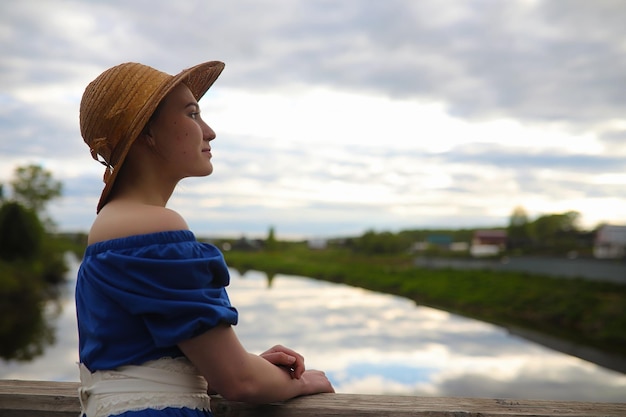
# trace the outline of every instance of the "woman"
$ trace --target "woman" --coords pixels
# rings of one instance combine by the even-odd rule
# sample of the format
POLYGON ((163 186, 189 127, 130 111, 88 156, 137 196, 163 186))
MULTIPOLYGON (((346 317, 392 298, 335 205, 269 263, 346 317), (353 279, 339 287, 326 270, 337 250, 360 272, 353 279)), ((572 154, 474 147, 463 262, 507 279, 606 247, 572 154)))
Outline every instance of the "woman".
POLYGON ((88 244, 79 272, 76 290, 81 378, 80 398, 84 416, 93 417, 114 415, 137 416, 211 416, 208 392, 220 393, 226 399, 256 403, 280 401, 298 396, 334 391, 323 371, 305 370, 303 357, 289 348, 277 346, 260 355, 249 354, 242 346, 231 327, 237 323, 238 313, 230 304, 225 288, 230 283, 227 267, 219 250, 211 245, 197 242, 183 218, 165 206, 178 182, 185 177, 206 176, 212 173, 211 141, 217 136, 201 117, 198 102, 223 70, 224 63, 214 61, 201 64, 172 76, 141 64, 127 63, 109 69, 87 86, 81 102, 80 113, 81 133, 94 158, 105 165, 104 188, 97 207, 97 216, 89 233, 88 244))

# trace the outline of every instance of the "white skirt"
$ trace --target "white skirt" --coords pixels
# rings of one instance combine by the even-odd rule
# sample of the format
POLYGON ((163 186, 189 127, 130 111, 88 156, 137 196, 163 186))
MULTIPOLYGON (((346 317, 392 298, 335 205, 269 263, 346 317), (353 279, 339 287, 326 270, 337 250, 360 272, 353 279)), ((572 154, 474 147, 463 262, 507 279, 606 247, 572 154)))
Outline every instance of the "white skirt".
POLYGON ((82 412, 88 417, 105 417, 129 411, 138 411, 146 409, 186 408, 210 411, 210 398, 207 393, 207 383, 194 366, 184 357, 179 358, 165 358, 148 362, 140 366, 124 366, 114 370, 98 371, 91 373, 85 365, 79 364, 81 384, 79 391, 79 396, 82 412))

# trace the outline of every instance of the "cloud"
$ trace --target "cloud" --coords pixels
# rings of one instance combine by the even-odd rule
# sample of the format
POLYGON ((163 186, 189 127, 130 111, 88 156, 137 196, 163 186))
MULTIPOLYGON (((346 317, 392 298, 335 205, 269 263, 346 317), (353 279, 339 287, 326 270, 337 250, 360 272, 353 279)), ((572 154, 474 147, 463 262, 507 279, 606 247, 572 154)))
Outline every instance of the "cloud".
POLYGON ((139 61, 173 73, 202 61, 220 59, 227 63, 226 70, 201 103, 204 116, 217 132, 213 178, 186 182, 172 203, 200 232, 237 233, 265 230, 282 222, 290 234, 353 232, 376 228, 503 225, 515 205, 524 205, 530 215, 569 210, 582 211, 587 228, 601 221, 626 222, 625 177, 625 97, 619 88, 626 83, 626 11, 619 1, 464 1, 452 2, 392 0, 363 7, 362 1, 305 1, 287 4, 276 0, 255 0, 170 3, 112 1, 104 3, 69 0, 28 0, 0 5, 0 71, 0 180, 6 181, 16 165, 35 162, 50 168, 66 185, 66 198, 51 207, 63 228, 88 227, 101 186, 102 168, 91 159, 78 131, 78 106, 84 86, 104 69, 124 61, 139 61))

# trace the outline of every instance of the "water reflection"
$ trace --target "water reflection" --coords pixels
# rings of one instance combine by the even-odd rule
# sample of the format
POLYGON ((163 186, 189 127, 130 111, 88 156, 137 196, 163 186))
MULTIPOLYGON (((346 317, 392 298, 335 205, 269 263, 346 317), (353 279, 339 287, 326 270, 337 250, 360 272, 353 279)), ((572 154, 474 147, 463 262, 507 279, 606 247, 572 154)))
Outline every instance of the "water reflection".
MULTIPOLYGON (((70 268, 67 274, 68 281, 56 286, 54 296, 44 304, 39 299, 33 300, 32 304, 27 303, 15 307, 15 311, 22 315, 25 310, 39 311, 37 320, 40 324, 34 330, 40 329, 40 333, 36 332, 22 337, 29 342, 21 349, 27 349, 34 354, 30 361, 23 362, 14 357, 4 357, 0 365, 0 379, 46 380, 61 381, 73 381, 78 379, 76 369, 78 339, 76 327, 76 316, 73 297, 74 293, 75 280, 78 264, 74 257, 69 257, 67 261, 70 268)), ((8 336, 15 339, 15 334, 8 336)))
POLYGON ((61 307, 59 300, 60 295, 58 286, 41 282, 26 273, 20 274, 21 271, 3 271, 4 277, 2 291, 0 291, 0 358, 4 360, 29 361, 43 354, 46 348, 55 343, 55 331, 51 324, 60 313, 61 307))
POLYGON ((348 393, 442 396, 461 396, 594 401, 623 401, 626 394, 626 375, 607 370, 591 363, 549 349, 510 334, 506 329, 430 308, 417 306, 410 300, 336 284, 280 275, 273 278, 270 290, 264 273, 247 272, 241 280, 235 272, 230 297, 241 313, 237 331, 247 348, 259 352, 276 343, 282 343, 304 353, 309 367, 326 370, 339 392, 348 393))
MULTIPOLYGON (((234 270, 229 295, 241 314, 236 330, 246 348, 258 353, 279 342, 304 354, 308 367, 326 370, 338 392, 346 393, 503 398, 513 398, 621 402, 626 396, 626 375, 610 371, 580 359, 556 352, 508 333, 505 329, 426 307, 416 307, 413 302, 402 298, 305 278, 274 275, 269 288, 266 274, 248 271, 243 277, 234 270)), ((53 323, 57 333, 57 343, 47 348, 44 355, 29 363, 0 362, 0 378, 67 381, 77 381, 77 338, 73 288, 77 265, 73 265, 62 299, 62 310, 53 323)))

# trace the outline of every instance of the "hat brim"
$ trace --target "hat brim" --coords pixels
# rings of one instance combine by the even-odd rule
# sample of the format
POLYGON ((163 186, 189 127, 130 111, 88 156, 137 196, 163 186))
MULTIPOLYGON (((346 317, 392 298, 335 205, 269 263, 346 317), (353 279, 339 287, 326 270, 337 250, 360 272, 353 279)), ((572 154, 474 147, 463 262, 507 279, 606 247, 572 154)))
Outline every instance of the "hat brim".
POLYGON ((119 154, 115 156, 116 163, 112 170, 105 181, 105 186, 101 194, 97 207, 97 214, 108 201, 118 173, 132 145, 141 132, 160 103, 170 91, 183 82, 190 89, 196 100, 200 100, 218 78, 225 66, 224 62, 216 61, 209 61, 184 70, 156 88, 154 92, 136 115, 129 128, 125 141, 119 149, 119 154))

